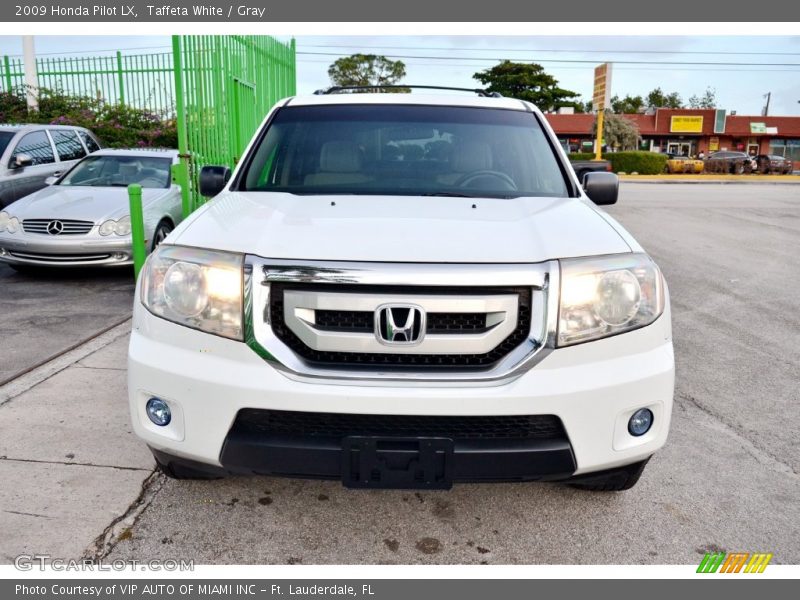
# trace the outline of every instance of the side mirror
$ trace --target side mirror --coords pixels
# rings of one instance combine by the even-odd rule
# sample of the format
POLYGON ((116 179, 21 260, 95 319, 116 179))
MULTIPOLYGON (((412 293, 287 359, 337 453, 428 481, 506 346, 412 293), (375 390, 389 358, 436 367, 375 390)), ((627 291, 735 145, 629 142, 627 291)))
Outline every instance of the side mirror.
POLYGON ((34 159, 30 155, 22 153, 17 155, 16 155, 13 162, 13 166, 16 168, 21 168, 32 165, 34 159))
POLYGON ((44 181, 45 185, 47 186, 51 186, 55 184, 58 180, 58 176, 48 176, 44 181))
POLYGON ((618 198, 619 180, 616 174, 605 172, 590 172, 585 175, 583 179, 583 186, 586 194, 596 205, 608 205, 615 204, 618 198))
POLYGON ((208 197, 214 197, 222 191, 229 180, 231 175, 231 170, 225 166, 203 166, 199 175, 199 190, 201 195, 208 197))

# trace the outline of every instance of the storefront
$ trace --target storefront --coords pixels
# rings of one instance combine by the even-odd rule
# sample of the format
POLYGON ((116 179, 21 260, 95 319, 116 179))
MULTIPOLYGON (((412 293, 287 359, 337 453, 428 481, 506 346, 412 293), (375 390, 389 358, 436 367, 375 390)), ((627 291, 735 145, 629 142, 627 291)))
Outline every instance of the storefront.
MULTIPOLYGON (((721 109, 659 109, 647 113, 623 115, 637 125, 641 137, 639 149, 688 156, 708 155, 718 151, 741 151, 752 155, 771 154, 787 157, 794 161, 796 169, 800 169, 800 117, 746 116, 732 115, 721 109)), ((594 114, 547 114, 547 118, 565 149, 570 153, 594 151, 594 114)))

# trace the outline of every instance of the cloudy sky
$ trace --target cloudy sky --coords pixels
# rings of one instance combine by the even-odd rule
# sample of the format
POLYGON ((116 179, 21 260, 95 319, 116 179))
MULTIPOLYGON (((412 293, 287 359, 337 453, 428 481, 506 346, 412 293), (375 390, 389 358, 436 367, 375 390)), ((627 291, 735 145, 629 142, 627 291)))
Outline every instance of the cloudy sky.
MULTIPOLYGON (((578 92, 587 100, 591 95, 593 65, 608 61, 613 63, 612 94, 643 94, 659 86, 666 92, 677 91, 685 101, 694 94, 702 95, 708 86, 716 91, 719 107, 745 114, 759 114, 765 101, 764 94, 771 92, 770 115, 800 115, 800 37, 664 36, 403 36, 298 36, 298 93, 304 94, 329 85, 327 68, 337 57, 357 52, 380 54, 406 62, 407 83, 474 87, 479 85, 471 76, 503 59, 538 62, 558 79, 562 87, 578 92)), ((36 47, 39 54, 90 55, 120 50, 131 53, 169 50, 170 38, 161 36, 117 36, 59 37, 37 36, 36 47)), ((22 53, 20 37, 0 36, 0 54, 15 55, 22 53)))

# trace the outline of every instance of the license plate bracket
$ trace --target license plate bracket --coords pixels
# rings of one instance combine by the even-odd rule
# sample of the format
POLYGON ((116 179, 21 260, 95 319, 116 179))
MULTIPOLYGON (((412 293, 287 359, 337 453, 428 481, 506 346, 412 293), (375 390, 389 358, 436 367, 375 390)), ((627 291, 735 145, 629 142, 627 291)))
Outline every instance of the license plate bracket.
POLYGON ((350 436, 342 439, 342 482, 345 487, 352 488, 401 489, 448 489, 452 487, 454 461, 454 443, 452 439, 431 437, 396 437, 350 436))

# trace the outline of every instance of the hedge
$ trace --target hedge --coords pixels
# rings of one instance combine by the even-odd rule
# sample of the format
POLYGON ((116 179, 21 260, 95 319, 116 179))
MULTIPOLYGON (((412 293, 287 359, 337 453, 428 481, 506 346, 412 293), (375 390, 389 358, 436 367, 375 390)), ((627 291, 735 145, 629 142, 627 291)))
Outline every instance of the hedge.
MULTIPOLYGON (((611 163, 613 172, 631 173, 635 172, 639 174, 660 174, 664 172, 668 158, 666 154, 642 151, 627 151, 623 152, 602 153, 602 158, 607 160, 611 163)), ((591 160, 595 157, 594 153, 573 153, 568 155, 569 160, 591 160)))
POLYGON ((106 147, 177 147, 176 120, 169 109, 158 114, 120 104, 113 104, 89 97, 72 95, 60 90, 40 89, 39 110, 35 112, 29 112, 23 90, 19 88, 11 92, 0 92, 0 123, 34 123, 81 126, 91 130, 98 136, 106 147))

